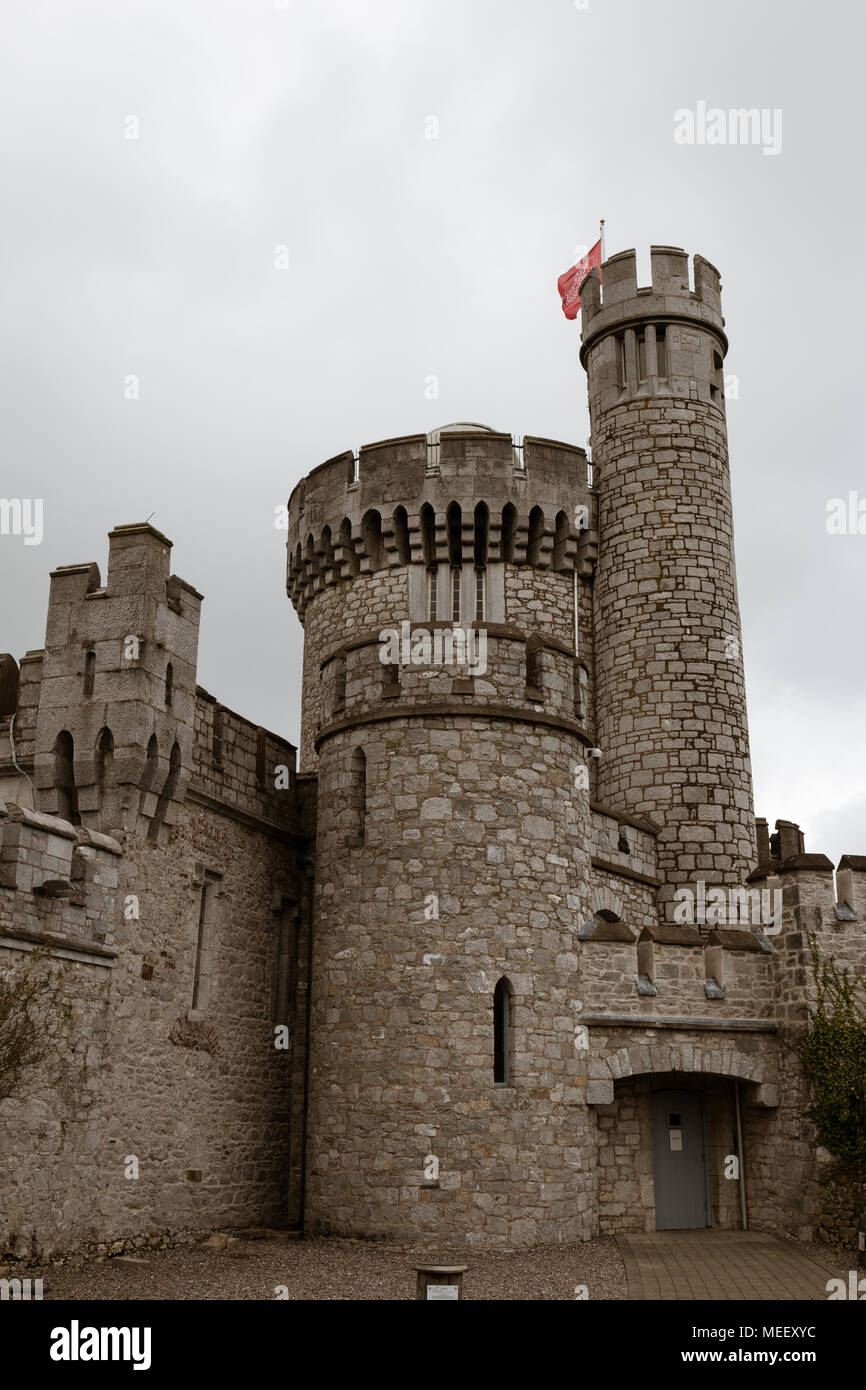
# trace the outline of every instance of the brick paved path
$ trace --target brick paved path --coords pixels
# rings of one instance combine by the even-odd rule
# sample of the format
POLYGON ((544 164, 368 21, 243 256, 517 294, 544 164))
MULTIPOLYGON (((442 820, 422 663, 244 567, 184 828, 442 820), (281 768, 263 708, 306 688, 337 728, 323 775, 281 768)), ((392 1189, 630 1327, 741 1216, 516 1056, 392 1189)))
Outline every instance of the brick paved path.
POLYGON ((764 1233, 711 1231, 699 1230, 617 1235, 616 1239, 625 1263, 629 1300, 723 1300, 764 1299, 827 1300, 826 1282, 832 1277, 847 1278, 847 1273, 830 1254, 764 1233))

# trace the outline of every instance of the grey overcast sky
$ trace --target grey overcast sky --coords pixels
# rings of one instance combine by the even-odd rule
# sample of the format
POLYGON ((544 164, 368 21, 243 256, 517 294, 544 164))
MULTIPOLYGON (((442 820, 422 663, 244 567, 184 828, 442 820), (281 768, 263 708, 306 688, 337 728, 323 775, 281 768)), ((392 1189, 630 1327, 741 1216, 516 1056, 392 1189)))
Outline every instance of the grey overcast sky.
POLYGON ((44 540, 0 536, 1 648, 18 656, 42 645, 50 568, 95 559, 104 577, 109 528, 148 517, 174 541, 173 569, 205 593, 198 680, 225 704, 297 740, 302 632, 285 593, 285 533, 274 529, 274 509, 308 469, 345 448, 463 418, 584 444, 589 430, 578 326, 561 313, 555 282, 606 217, 608 254, 634 246, 645 284, 651 243, 679 245, 719 266, 731 348, 726 365, 737 550, 757 813, 800 821, 812 851, 866 853, 864 534, 827 534, 827 502, 866 494, 862 423, 864 368, 863 9, 853 2, 788 0, 469 0, 101 0, 3 0, 0 86, 2 401, 1 496, 44 498, 44 540), (677 144, 674 113, 699 106, 781 111, 781 146, 677 144), (139 378, 140 399, 124 399, 125 378, 139 378), (427 376, 439 377, 439 400, 424 398, 427 376), (277 246, 288 247, 288 268, 274 265, 277 246))

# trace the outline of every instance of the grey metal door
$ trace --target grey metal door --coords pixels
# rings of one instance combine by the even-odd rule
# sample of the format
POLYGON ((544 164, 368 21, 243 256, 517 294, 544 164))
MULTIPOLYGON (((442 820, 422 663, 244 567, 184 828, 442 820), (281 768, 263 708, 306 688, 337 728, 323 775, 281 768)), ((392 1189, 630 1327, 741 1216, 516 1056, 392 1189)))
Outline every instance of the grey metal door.
POLYGON ((707 1168, 702 1099, 697 1092, 671 1090, 654 1092, 652 1098, 656 1230, 705 1228, 709 1225, 707 1198, 707 1168))

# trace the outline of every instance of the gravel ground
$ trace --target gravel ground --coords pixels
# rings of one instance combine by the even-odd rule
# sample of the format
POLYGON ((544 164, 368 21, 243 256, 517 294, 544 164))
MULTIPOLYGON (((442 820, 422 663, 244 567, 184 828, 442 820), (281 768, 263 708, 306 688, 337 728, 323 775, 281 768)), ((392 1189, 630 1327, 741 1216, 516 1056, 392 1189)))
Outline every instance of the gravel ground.
MULTIPOLYGON (((287 1242, 276 1239, 240 1240, 229 1249, 217 1250, 194 1246, 147 1253, 140 1261, 121 1257, 37 1270, 20 1268, 16 1273, 43 1276, 45 1300, 248 1300, 275 1299, 277 1286, 285 1286, 292 1300, 399 1300, 415 1298, 415 1261, 430 1260, 429 1251, 413 1253, 405 1247, 334 1238, 287 1242)), ((608 1237, 581 1244, 510 1252, 470 1252, 462 1257, 443 1257, 443 1262, 465 1263, 464 1297, 477 1300, 574 1300, 576 1285, 586 1285, 590 1300, 615 1300, 627 1297, 624 1269, 615 1241, 608 1237)))

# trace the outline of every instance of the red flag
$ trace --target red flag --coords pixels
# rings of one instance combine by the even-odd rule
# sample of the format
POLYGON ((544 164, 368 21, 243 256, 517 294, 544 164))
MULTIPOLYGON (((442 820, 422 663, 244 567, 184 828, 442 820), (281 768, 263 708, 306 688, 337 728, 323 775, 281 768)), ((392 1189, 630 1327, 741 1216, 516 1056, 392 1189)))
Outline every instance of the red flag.
POLYGON ((563 311, 567 319, 574 319, 580 308, 580 289, 583 282, 592 269, 601 266, 601 240, 599 240, 582 259, 569 270, 559 277, 557 284, 562 300, 563 311))

